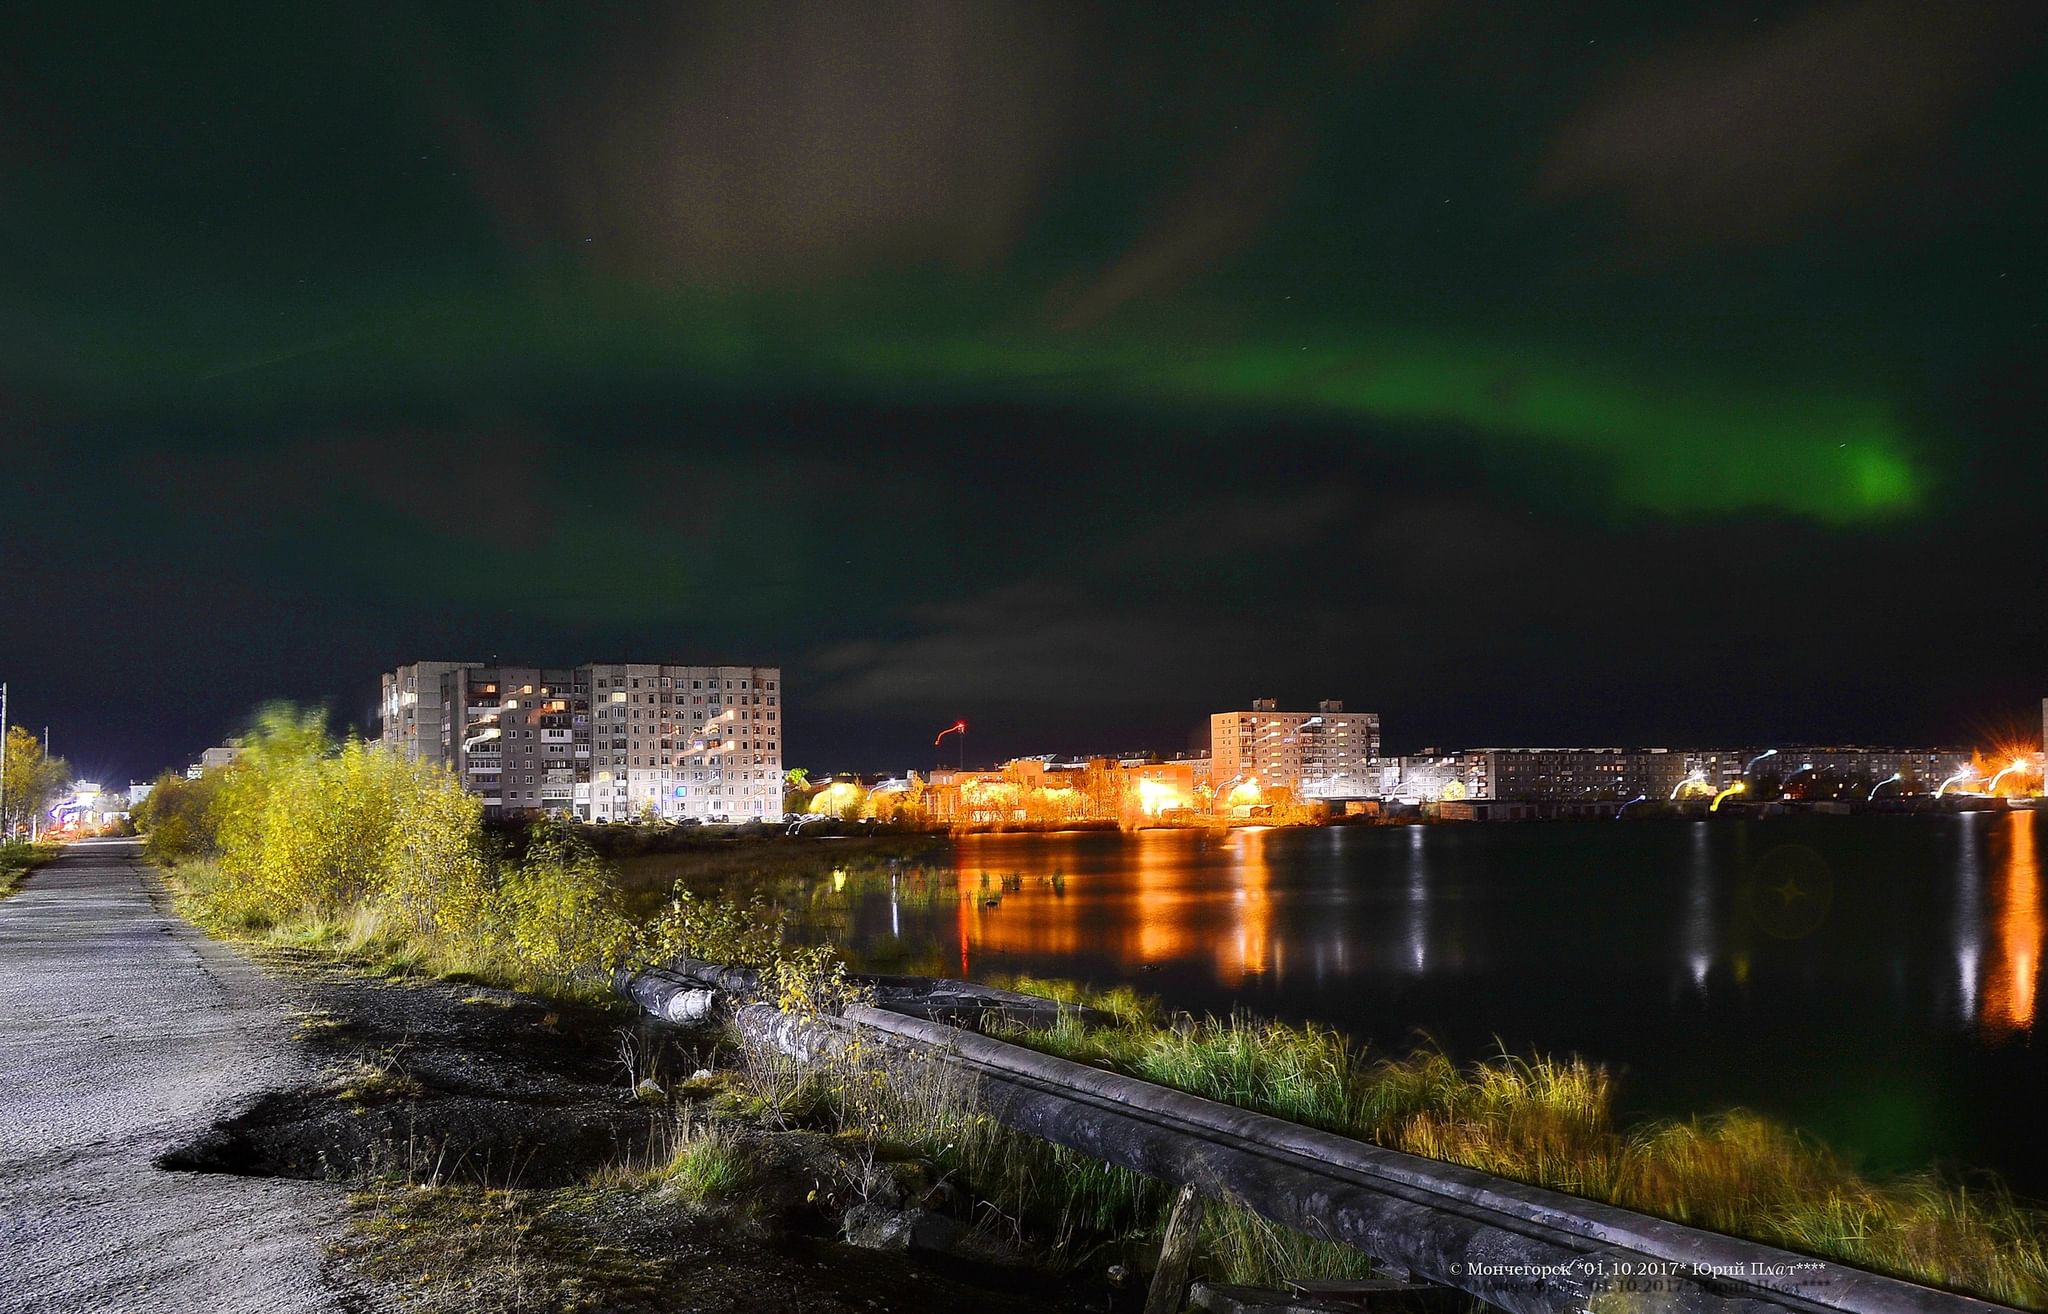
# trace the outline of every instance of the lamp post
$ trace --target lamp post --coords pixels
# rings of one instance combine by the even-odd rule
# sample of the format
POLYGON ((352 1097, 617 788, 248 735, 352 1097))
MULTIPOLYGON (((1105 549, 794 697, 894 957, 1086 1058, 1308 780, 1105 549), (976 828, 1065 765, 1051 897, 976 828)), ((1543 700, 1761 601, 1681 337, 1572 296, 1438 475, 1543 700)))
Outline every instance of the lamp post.
POLYGON ((2006 775, 2023 768, 2028 764, 2025 757, 2015 757, 2009 764, 1994 775, 1986 785, 1986 793, 1996 794, 1998 783, 2006 775))
POLYGON ((1747 777, 1757 764, 1766 758, 1777 755, 1779 750, 1774 747, 1768 749, 1749 760, 1743 769, 1742 776, 1747 777))
POLYGON ((1876 783, 1872 788, 1866 801, 1874 801, 1877 793, 1885 786, 1904 779, 1902 773, 1896 772, 1889 777, 1876 783))
POLYGON ((1966 765, 1949 777, 1938 786, 1935 797, 1940 798, 1949 786, 1977 776, 1977 772, 1974 766, 1966 765))
POLYGON ((933 742, 936 748, 947 735, 959 735, 959 762, 960 770, 964 772, 964 747, 967 724, 963 718, 943 730, 936 736, 933 742))

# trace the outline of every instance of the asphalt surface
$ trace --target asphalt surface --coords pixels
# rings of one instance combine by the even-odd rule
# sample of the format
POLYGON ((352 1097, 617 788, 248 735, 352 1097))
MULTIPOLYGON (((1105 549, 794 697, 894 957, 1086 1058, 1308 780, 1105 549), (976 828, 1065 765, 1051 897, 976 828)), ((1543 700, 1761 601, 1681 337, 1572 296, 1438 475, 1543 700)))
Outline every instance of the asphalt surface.
POLYGON ((282 1312, 345 1309, 322 1273, 324 1243, 340 1232, 341 1190, 318 1183, 159 1170, 153 1162, 261 1092, 310 1081, 282 988, 243 958, 178 919, 149 881, 134 841, 91 841, 31 875, 22 891, 0 902, 0 1311, 282 1312))

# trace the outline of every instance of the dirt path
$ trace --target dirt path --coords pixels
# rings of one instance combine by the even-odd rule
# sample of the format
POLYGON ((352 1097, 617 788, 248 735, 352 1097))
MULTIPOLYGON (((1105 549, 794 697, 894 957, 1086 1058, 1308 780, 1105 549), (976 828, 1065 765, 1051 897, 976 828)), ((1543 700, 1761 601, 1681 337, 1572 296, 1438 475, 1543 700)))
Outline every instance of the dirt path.
POLYGON ((343 1192, 321 1183, 162 1171, 155 1157, 198 1136, 217 1117, 260 1093, 310 1080, 280 986, 232 950, 207 939, 153 899, 134 841, 97 841, 76 846, 0 905, 0 1311, 317 1311, 344 1308, 322 1276, 323 1243, 338 1234, 343 1192))

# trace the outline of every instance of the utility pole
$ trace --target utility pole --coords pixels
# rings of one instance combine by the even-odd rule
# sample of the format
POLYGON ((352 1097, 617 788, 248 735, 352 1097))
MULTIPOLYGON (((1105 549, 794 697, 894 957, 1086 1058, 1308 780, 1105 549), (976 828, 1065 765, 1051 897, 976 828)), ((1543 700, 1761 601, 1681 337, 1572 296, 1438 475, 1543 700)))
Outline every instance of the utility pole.
POLYGON ((0 844, 7 843, 10 837, 5 819, 5 747, 7 736, 7 686, 5 682, 0 682, 0 844))

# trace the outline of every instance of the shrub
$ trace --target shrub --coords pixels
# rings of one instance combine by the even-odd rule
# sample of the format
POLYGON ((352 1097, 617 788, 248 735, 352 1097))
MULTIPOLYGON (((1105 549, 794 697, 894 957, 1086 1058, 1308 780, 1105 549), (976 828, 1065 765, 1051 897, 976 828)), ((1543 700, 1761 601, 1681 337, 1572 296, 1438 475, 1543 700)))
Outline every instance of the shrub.
POLYGON ((782 950, 783 916, 772 910, 765 897, 757 894, 743 904, 729 899, 700 899, 678 881, 661 913, 648 925, 640 955, 647 961, 659 963, 684 955, 730 965, 761 967, 774 962, 782 950))
POLYGON ((537 834, 524 861, 504 880, 503 895, 511 944, 524 966, 559 985, 568 986, 582 979, 606 975, 628 956, 637 939, 634 924, 625 914, 616 882, 600 859, 566 827, 550 825, 537 834))

